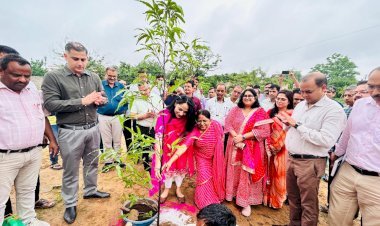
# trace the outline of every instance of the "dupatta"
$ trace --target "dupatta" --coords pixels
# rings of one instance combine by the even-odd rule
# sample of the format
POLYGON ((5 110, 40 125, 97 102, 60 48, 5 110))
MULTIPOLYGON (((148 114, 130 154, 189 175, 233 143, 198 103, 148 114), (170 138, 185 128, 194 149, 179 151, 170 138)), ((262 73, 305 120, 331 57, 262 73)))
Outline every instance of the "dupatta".
POLYGON ((214 127, 216 142, 214 153, 213 164, 212 172, 213 182, 214 187, 219 199, 221 201, 225 199, 225 195, 226 191, 225 187, 226 183, 225 176, 226 178, 226 164, 224 154, 224 132, 222 126, 216 121, 212 121, 212 124, 209 126, 214 126, 214 127))

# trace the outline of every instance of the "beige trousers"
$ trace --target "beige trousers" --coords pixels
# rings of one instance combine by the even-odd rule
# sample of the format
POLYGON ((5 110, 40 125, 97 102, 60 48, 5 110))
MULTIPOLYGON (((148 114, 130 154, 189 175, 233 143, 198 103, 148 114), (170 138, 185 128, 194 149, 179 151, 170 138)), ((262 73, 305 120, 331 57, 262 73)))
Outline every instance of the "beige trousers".
POLYGON ((123 129, 121 124, 117 115, 115 116, 108 116, 99 114, 99 127, 103 144, 104 149, 110 149, 119 150, 121 147, 121 143, 122 133, 123 129))
POLYGON ((334 226, 342 226, 353 225, 353 219, 359 206, 364 226, 380 226, 380 177, 363 175, 355 171, 355 169, 347 163, 344 163, 341 167, 338 173, 331 184, 331 189, 328 220, 329 220, 329 225, 334 226))

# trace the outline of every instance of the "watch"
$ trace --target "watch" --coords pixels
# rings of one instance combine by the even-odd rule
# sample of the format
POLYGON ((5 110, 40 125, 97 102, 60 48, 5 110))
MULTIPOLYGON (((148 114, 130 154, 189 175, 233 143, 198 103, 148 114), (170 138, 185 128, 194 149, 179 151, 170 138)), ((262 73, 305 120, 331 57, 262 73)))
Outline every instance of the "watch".
POLYGON ((300 122, 296 122, 296 123, 293 127, 296 129, 303 124, 300 122))

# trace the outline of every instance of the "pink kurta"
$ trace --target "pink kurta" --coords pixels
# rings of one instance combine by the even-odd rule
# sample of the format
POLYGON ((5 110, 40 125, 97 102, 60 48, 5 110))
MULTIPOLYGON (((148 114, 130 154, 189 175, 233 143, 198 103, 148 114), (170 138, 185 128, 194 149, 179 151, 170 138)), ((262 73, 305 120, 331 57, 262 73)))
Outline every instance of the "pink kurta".
MULTIPOLYGON (((233 137, 229 134, 226 150, 227 165, 226 184, 226 200, 231 201, 236 196, 236 204, 242 207, 246 207, 249 205, 258 205, 263 203, 263 178, 256 182, 252 182, 251 174, 244 170, 242 168, 241 164, 234 164, 233 153, 234 148, 233 137)), ((228 132, 232 130, 239 134, 239 132, 242 128, 245 117, 243 114, 242 109, 238 107, 233 107, 226 118, 225 128, 225 132, 228 132)), ((270 135, 270 129, 268 125, 262 125, 255 128, 253 131, 255 135, 255 142, 259 142, 261 160, 263 163, 264 155, 264 139, 270 135)), ((260 114, 254 114, 250 117, 262 117, 257 119, 257 121, 263 120, 267 118, 266 114, 261 107, 255 111, 260 111, 260 114)))

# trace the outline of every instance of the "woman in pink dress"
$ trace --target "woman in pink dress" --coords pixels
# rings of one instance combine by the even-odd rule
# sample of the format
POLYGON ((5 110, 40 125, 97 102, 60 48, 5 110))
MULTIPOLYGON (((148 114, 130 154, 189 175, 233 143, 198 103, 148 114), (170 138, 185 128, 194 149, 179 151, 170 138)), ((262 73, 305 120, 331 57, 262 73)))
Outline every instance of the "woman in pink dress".
POLYGON ((264 139, 269 136, 270 132, 269 124, 265 124, 265 120, 269 118, 266 113, 260 106, 256 92, 252 89, 245 89, 239 98, 238 106, 232 108, 226 118, 225 127, 225 132, 229 133, 226 151, 227 167, 226 200, 231 201, 235 196, 237 205, 243 207, 242 212, 243 216, 250 216, 251 212, 251 205, 257 205, 262 204, 263 198, 263 180, 265 173, 265 168, 263 163, 264 155, 264 139))
POLYGON ((210 120, 210 113, 206 110, 200 110, 198 114, 197 127, 188 136, 184 144, 179 147, 176 152, 163 168, 164 170, 172 165, 179 158, 188 151, 188 147, 193 147, 196 163, 197 174, 196 181, 196 185, 194 197, 195 203, 199 209, 209 205, 219 203, 225 199, 225 161, 223 151, 223 141, 224 133, 221 125, 216 121, 210 120))
POLYGON ((194 104, 192 100, 186 96, 178 96, 169 107, 161 112, 157 120, 155 131, 156 142, 155 147, 155 152, 152 159, 151 175, 152 187, 150 191, 150 195, 153 195, 160 190, 159 181, 163 180, 165 187, 160 197, 161 203, 165 203, 174 180, 176 184, 176 193, 178 201, 182 203, 185 202, 185 198, 181 190, 181 187, 183 180, 187 173, 192 173, 194 169, 192 152, 189 152, 178 159, 175 164, 174 164, 161 175, 162 170, 161 165, 165 164, 175 153, 176 147, 184 142, 184 137, 193 130, 195 123, 195 117, 194 104))

